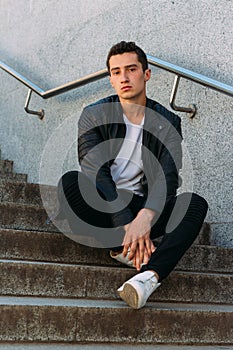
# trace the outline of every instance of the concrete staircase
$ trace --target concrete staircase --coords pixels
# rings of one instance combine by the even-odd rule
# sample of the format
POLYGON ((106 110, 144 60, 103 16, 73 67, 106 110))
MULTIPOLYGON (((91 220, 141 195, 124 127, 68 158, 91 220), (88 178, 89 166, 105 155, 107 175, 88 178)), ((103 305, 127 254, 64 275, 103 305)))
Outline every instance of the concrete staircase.
POLYGON ((161 286, 151 297, 145 308, 138 310, 134 310, 125 305, 118 297, 116 290, 123 282, 134 274, 134 270, 125 267, 112 260, 106 250, 88 247, 77 244, 58 232, 55 226, 45 224, 47 216, 41 202, 39 185, 26 183, 27 175, 13 173, 13 162, 1 159, 0 164, 0 288, 0 349, 13 350, 78 349, 148 349, 189 350, 202 349, 233 349, 233 249, 209 246, 208 225, 204 225, 199 239, 189 250, 180 262, 175 271, 163 282, 161 286))

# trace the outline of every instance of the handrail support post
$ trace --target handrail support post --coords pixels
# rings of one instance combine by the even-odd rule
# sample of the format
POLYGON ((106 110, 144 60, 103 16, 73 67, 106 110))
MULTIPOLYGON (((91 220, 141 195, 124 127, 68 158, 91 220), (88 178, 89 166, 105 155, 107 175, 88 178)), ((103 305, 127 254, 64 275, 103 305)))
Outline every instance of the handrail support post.
POLYGON ((197 109, 195 105, 194 104, 190 104, 189 107, 176 106, 175 101, 177 93, 180 80, 180 76, 179 75, 175 75, 174 83, 173 86, 170 98, 170 105, 172 109, 176 111, 185 112, 190 114, 190 118, 193 118, 195 115, 197 111, 197 109))
POLYGON ((30 101, 32 93, 32 91, 33 90, 29 89, 26 100, 24 110, 25 108, 25 111, 29 114, 37 115, 41 121, 43 119, 45 114, 43 109, 38 110, 40 111, 35 111, 28 108, 29 106, 30 101))

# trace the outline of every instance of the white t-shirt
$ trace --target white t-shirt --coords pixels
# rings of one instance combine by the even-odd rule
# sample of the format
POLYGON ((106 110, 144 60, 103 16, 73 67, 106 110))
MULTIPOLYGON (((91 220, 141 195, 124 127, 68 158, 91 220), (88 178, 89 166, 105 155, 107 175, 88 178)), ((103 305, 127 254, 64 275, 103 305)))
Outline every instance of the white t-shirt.
POLYGON ((141 195, 143 194, 142 187, 140 181, 144 174, 143 169, 143 165, 141 156, 142 137, 143 131, 144 117, 140 125, 134 124, 129 121, 125 115, 123 115, 124 120, 126 125, 126 134, 121 148, 118 154, 111 167, 111 174, 114 181, 118 189, 123 189, 128 190, 134 193, 141 195))

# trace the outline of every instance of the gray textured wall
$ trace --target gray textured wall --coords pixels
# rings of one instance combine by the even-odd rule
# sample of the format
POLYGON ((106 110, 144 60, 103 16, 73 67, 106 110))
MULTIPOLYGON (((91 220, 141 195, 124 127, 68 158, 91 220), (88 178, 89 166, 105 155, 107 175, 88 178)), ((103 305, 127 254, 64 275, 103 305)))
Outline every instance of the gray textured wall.
MULTIPOLYGON (((104 68, 106 53, 111 45, 121 40, 133 40, 152 55, 232 85, 233 51, 232 33, 233 21, 233 0, 172 0, 137 0, 133 1, 93 0, 40 0, 0 0, 0 59, 10 65, 44 89, 48 89, 76 79, 97 70, 104 68)), ((48 100, 43 100, 33 94, 31 108, 37 109, 44 108, 46 112, 45 120, 41 121, 34 116, 27 115, 23 109, 28 89, 3 72, 0 72, 0 127, 0 147, 2 151, 2 157, 14 160, 15 171, 29 173, 29 181, 54 183, 64 169, 77 167, 75 143, 70 145, 76 134, 76 124, 81 108, 88 103, 113 92, 110 87, 107 78, 99 82, 48 100), (69 147, 64 166, 60 170, 61 153, 69 147), (51 142, 51 136, 56 142, 51 142)), ((210 207, 207 219, 213 225, 213 243, 233 247, 232 210, 233 187, 232 174, 233 162, 232 129, 232 98, 183 80, 178 95, 178 104, 197 103, 198 113, 194 120, 190 120, 186 114, 181 114, 186 149, 192 164, 193 174, 189 174, 188 166, 184 173, 188 185, 208 200, 210 207)), ((153 68, 153 76, 148 86, 148 96, 156 99, 167 107, 173 80, 172 74, 153 68)))

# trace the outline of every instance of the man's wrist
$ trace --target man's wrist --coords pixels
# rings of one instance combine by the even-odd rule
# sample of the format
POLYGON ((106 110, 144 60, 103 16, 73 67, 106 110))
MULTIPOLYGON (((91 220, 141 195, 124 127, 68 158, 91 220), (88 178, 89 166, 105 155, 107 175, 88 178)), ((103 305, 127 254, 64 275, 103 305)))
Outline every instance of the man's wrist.
POLYGON ((155 217, 156 213, 154 210, 147 208, 142 208, 140 212, 142 213, 140 214, 144 214, 148 216, 146 217, 148 217, 150 221, 153 221, 154 217, 155 217))
POLYGON ((129 227, 130 223, 129 223, 127 224, 126 224, 123 226, 125 231, 126 232, 129 227))

